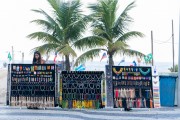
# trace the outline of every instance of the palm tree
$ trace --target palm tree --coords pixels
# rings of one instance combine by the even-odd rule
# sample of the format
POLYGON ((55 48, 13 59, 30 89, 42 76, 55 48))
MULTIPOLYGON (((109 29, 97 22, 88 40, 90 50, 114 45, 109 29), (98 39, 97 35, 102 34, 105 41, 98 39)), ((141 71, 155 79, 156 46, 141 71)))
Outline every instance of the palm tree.
MULTIPOLYGON (((87 49, 87 48, 90 50, 88 50, 78 57, 76 61, 76 65, 98 56, 101 51, 106 51, 108 55, 109 59, 109 65, 114 65, 114 62, 113 57, 118 54, 121 54, 130 56, 134 56, 134 55, 143 57, 145 55, 135 50, 131 50, 126 42, 131 38, 138 37, 143 37, 143 33, 136 31, 130 31, 128 28, 130 23, 134 20, 129 16, 128 12, 134 7, 135 2, 130 3, 122 12, 120 15, 117 15, 118 7, 118 0, 99 0, 97 4, 93 4, 88 7, 91 9, 92 13, 90 16, 92 20, 93 35, 85 38, 86 39, 93 42, 95 44, 99 45, 98 43, 104 44, 100 47, 95 45, 94 46, 88 45, 82 48, 87 49)), ((75 46, 79 48, 82 47, 81 43, 77 42, 75 46)))
POLYGON ((61 55, 65 56, 65 62, 66 70, 70 70, 70 57, 76 57, 77 55, 75 51, 74 44, 77 40, 81 38, 84 31, 86 27, 88 20, 86 16, 82 14, 82 12, 80 8, 81 6, 80 0, 71 0, 71 2, 64 2, 60 0, 47 0, 49 4, 52 9, 53 10, 52 15, 50 15, 42 9, 38 10, 33 10, 34 12, 42 14, 45 18, 46 19, 38 19, 31 21, 43 27, 42 31, 32 33, 27 36, 28 38, 32 39, 36 39, 43 42, 44 44, 33 49, 31 50, 33 51, 37 50, 41 52, 42 53, 56 52, 61 55))

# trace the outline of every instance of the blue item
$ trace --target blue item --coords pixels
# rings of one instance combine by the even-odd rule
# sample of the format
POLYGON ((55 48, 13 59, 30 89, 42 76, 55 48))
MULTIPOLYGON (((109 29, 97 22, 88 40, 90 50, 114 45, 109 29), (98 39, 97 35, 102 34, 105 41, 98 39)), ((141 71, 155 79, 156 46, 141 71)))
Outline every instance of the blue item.
POLYGON ((74 69, 76 70, 74 71, 84 71, 85 69, 85 68, 82 64, 74 69))
POLYGON ((173 107, 174 106, 175 96, 176 79, 178 77, 174 76, 160 76, 159 79, 160 77, 159 81, 160 79, 160 102, 161 106, 173 107))

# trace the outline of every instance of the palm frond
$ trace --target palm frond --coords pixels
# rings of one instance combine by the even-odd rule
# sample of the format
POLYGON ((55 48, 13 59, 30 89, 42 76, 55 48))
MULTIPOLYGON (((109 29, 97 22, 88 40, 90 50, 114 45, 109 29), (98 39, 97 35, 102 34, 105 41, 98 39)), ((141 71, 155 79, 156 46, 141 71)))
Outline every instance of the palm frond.
POLYGON ((59 6, 61 5, 61 1, 59 0, 48 0, 48 2, 53 9, 54 9, 55 13, 59 13, 59 6))
POLYGON ((43 15, 44 15, 49 22, 54 24, 58 26, 54 19, 44 11, 42 9, 38 10, 33 9, 32 11, 37 12, 35 13, 39 13, 43 15))
MULTIPOLYGON (((47 20, 50 24, 52 24, 53 27, 54 25, 54 29, 58 32, 56 33, 60 33, 58 34, 57 34, 60 39, 61 36, 59 34, 63 34, 63 30, 62 32, 61 28, 58 23, 55 23, 57 22, 53 19, 55 18, 53 18, 48 14, 44 11, 42 9, 38 10, 33 9, 32 11, 33 11, 40 14, 44 15, 47 20)), ((56 17, 55 19, 57 19, 56 17)))
POLYGON ((85 28, 86 28, 89 21, 90 21, 88 17, 89 16, 84 16, 83 18, 79 18, 79 20, 77 20, 68 25, 64 30, 65 34, 66 34, 66 38, 64 39, 69 39, 70 38, 72 40, 76 40, 80 38, 81 37, 83 36, 81 34, 85 32, 85 28))
POLYGON ((125 31, 129 29, 128 28, 129 23, 131 23, 133 19, 128 15, 128 13, 131 9, 135 7, 135 2, 133 2, 129 4, 123 11, 114 23, 112 30, 113 29, 114 36, 117 37, 120 35, 124 34, 125 31))
POLYGON ((106 45, 107 41, 107 40, 101 37, 97 36, 88 36, 90 37, 86 37, 79 40, 74 43, 74 46, 80 50, 82 50, 90 48, 98 47, 99 45, 99 47, 102 46, 106 45))
POLYGON ((63 35, 63 39, 66 40, 75 40, 81 37, 81 33, 84 32, 87 24, 88 17, 87 17, 83 15, 81 10, 80 9, 81 4, 79 0, 74 0, 66 2, 58 0, 48 0, 49 4, 50 4, 54 11, 54 13, 56 17, 56 21, 60 28, 62 30, 61 35, 63 35))
POLYGON ((125 33, 116 40, 119 41, 126 41, 132 38, 139 37, 144 37, 144 34, 140 32, 136 31, 131 31, 126 33, 125 33))
POLYGON ((57 39, 55 39, 57 38, 52 35, 48 33, 44 32, 35 32, 27 36, 28 38, 32 39, 36 39, 40 41, 51 43, 61 44, 61 41, 57 39))
POLYGON ((44 44, 40 46, 33 48, 30 52, 31 54, 35 52, 36 51, 38 51, 42 54, 44 54, 51 51, 55 51, 53 50, 59 46, 56 44, 52 44, 46 43, 48 44, 44 44))
POLYGON ((107 31, 110 32, 116 17, 115 18, 116 14, 116 10, 118 1, 116 0, 103 0, 105 1, 101 1, 102 11, 104 14, 102 14, 103 18, 103 20, 105 24, 106 29, 110 29, 107 31))
POLYGON ((130 49, 125 49, 121 51, 119 51, 123 53, 123 55, 126 55, 132 57, 136 56, 143 57, 146 55, 138 51, 130 49))
POLYGON ((74 57, 78 57, 77 56, 76 52, 72 49, 72 47, 67 44, 66 45, 61 47, 57 49, 58 52, 64 55, 70 55, 74 57))
POLYGON ((111 41, 110 42, 111 39, 111 38, 107 32, 101 28, 99 28, 96 26, 93 30, 93 34, 97 36, 101 36, 107 39, 110 43, 111 41))
POLYGON ((58 9, 59 7, 59 11, 56 11, 57 17, 58 15, 57 20, 59 21, 59 25, 60 23, 63 29, 64 29, 70 24, 75 21, 79 20, 79 19, 81 16, 81 12, 80 8, 81 4, 80 4, 79 0, 74 0, 70 2, 65 3, 67 2, 63 2, 59 5, 58 9))
POLYGON ((93 33, 96 35, 104 37, 110 41, 111 42, 112 42, 113 34, 112 27, 113 29, 114 22, 116 18, 116 13, 118 0, 101 0, 97 3, 99 4, 91 4, 89 7, 93 12, 94 13, 90 15, 96 19, 92 21, 94 22, 93 23, 92 28, 93 26, 95 30, 94 31, 93 33), (99 30, 104 31, 104 32, 100 34, 96 33, 97 30, 96 29, 99 29, 98 32, 99 30))
POLYGON ((123 50, 128 48, 129 46, 124 42, 120 41, 116 41, 115 44, 114 42, 110 50, 108 51, 112 51, 110 52, 115 53, 117 51, 123 50))
POLYGON ((88 51, 87 51, 78 57, 75 62, 75 66, 76 66, 89 60, 93 60, 93 58, 98 57, 100 52, 103 50, 104 51, 105 51, 107 50, 102 48, 98 48, 96 49, 92 49, 88 51))
POLYGON ((46 31, 48 32, 49 31, 53 31, 55 28, 52 23, 49 22, 45 20, 39 19, 31 21, 31 23, 37 23, 35 24, 43 26, 46 31))

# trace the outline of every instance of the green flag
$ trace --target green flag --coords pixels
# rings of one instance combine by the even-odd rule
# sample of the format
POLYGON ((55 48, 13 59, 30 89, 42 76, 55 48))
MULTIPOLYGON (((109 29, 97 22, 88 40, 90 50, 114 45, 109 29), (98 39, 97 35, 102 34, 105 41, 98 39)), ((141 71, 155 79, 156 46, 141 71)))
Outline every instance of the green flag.
POLYGON ((152 60, 153 56, 152 53, 151 53, 147 55, 149 60, 152 60))
POLYGON ((8 56, 9 61, 13 60, 12 59, 10 52, 9 51, 8 56))
POLYGON ((152 58, 153 60, 153 55, 151 53, 149 54, 148 55, 144 57, 144 59, 146 63, 151 62, 152 58))

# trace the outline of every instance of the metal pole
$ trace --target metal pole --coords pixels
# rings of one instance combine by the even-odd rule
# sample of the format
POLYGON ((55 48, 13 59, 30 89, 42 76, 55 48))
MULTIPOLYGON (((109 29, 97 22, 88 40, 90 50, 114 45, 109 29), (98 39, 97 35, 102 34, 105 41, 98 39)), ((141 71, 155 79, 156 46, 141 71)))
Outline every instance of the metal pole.
POLYGON ((175 68, 174 59, 174 32, 173 19, 172 22, 172 46, 173 58, 173 72, 175 72, 175 68))
POLYGON ((14 50, 12 45, 12 64, 14 61, 14 50))
POLYGON ((22 63, 24 63, 24 52, 22 52, 22 63))
POLYGON ((152 66, 154 66, 154 61, 153 48, 153 31, 151 31, 151 52, 153 57, 152 60, 152 66))
POLYGON ((179 82, 180 78, 180 10, 179 12, 179 51, 178 55, 179 59, 178 62, 178 78, 177 83, 178 81, 177 85, 178 83, 177 94, 177 100, 178 98, 177 103, 178 107, 180 107, 180 80, 179 82))

